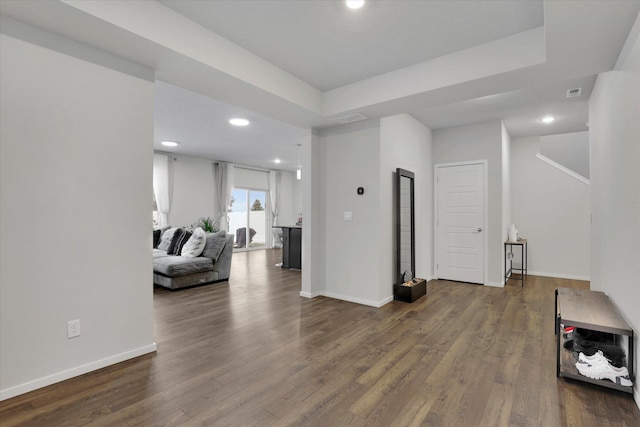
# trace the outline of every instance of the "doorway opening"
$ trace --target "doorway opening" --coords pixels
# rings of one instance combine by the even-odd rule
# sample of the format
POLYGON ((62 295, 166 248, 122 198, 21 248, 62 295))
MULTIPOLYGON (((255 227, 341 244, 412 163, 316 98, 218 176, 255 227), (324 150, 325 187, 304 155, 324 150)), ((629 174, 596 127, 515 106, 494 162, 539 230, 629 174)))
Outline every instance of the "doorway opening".
POLYGON ((268 200, 267 191, 243 188, 234 188, 232 192, 232 196, 229 209, 229 232, 235 236, 234 243, 234 249, 238 250, 263 249, 267 247, 267 225, 269 220, 267 206, 268 200))
POLYGON ((487 206, 486 201, 487 173, 486 160, 476 162, 444 164, 435 165, 435 265, 436 277, 441 279, 482 284, 486 283, 487 261, 487 206))

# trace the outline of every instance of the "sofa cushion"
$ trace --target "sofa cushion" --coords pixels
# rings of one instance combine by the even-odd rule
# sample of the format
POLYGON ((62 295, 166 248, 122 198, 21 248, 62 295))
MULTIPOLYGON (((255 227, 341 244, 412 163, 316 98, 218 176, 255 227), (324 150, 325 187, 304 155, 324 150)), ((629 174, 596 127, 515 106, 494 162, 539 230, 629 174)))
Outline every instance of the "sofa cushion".
POLYGON ((213 269, 213 263, 211 259, 203 257, 187 258, 180 256, 166 256, 168 257, 155 258, 153 262, 154 272, 169 277, 181 276, 189 274, 210 271, 213 269))
POLYGON ((204 257, 211 258, 215 263, 220 255, 226 243, 226 230, 222 230, 215 233, 206 233, 206 243, 202 255, 204 257))
POLYGON ((153 259, 165 257, 170 256, 166 253, 167 252, 162 250, 155 248, 157 249, 153 249, 153 259))
POLYGON ((186 258, 193 258, 198 256, 202 253, 206 243, 206 232, 201 228, 199 227, 194 230, 192 235, 182 248, 180 255, 186 258))
POLYGON ((161 250, 167 251, 172 241, 174 235, 177 229, 178 228, 170 228, 168 229, 162 233, 160 243, 159 243, 157 248, 161 250))

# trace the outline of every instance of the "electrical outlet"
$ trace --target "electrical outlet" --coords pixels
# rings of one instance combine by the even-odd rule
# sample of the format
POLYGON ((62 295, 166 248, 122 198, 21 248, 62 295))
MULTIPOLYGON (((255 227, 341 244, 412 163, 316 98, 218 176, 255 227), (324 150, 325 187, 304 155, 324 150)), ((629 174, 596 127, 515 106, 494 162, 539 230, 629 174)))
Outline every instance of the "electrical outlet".
POLYGON ((80 320, 81 319, 75 319, 77 320, 72 320, 67 322, 67 335, 68 339, 69 339, 80 336, 81 335, 80 320))

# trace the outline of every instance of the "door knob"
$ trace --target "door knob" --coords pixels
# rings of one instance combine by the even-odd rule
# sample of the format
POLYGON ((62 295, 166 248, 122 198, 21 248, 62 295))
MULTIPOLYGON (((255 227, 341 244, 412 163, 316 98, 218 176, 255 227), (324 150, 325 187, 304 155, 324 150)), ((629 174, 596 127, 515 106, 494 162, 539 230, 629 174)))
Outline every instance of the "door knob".
POLYGON ((477 232, 482 232, 483 231, 481 227, 478 227, 477 230, 477 232))

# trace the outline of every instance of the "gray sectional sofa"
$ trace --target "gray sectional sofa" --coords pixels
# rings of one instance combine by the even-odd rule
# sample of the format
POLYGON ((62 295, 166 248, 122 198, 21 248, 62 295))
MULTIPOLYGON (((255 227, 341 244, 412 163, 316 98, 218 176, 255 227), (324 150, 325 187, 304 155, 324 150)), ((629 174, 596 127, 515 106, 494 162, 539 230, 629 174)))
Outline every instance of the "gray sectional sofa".
MULTIPOLYGON (((153 248, 153 280, 155 284, 171 289, 178 289, 203 284, 228 280, 230 275, 234 236, 224 232, 206 233, 206 241, 202 255, 189 258, 178 255, 169 255, 165 249, 153 248)), ((176 229, 162 230, 166 233, 176 229)))

